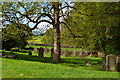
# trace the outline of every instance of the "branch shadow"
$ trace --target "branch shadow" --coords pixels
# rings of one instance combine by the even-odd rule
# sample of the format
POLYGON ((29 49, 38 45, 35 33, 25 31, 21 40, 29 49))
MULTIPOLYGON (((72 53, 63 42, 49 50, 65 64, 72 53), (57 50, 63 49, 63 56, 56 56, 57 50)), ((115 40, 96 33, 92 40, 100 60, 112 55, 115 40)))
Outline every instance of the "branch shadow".
MULTIPOLYGON (((94 59, 96 60, 90 59, 84 58, 86 59, 71 57, 67 57, 69 58, 61 58, 61 63, 59 64, 67 67, 70 67, 77 68, 81 66, 84 67, 97 67, 99 68, 95 68, 95 70, 101 71, 105 71, 100 67, 97 66, 101 66, 98 64, 102 63, 101 60, 98 60, 94 59), (88 62, 92 64, 88 66, 89 65, 86 65, 86 62, 88 62)), ((16 55, 17 55, 16 61, 17 60, 22 60, 29 61, 40 62, 45 63, 56 64, 58 63, 54 63, 51 57, 45 57, 41 59, 42 58, 40 58, 36 55, 29 56, 28 53, 24 53, 23 55, 23 53, 21 54, 20 55, 18 51, 16 55)))

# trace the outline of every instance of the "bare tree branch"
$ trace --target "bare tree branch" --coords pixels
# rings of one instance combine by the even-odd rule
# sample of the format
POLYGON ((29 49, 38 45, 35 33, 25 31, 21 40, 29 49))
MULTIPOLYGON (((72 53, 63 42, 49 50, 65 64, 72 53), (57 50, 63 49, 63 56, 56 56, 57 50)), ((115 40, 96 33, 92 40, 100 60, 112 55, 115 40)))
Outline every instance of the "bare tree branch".
POLYGON ((47 20, 40 20, 40 21, 36 23, 36 25, 32 28, 30 29, 33 30, 36 28, 37 28, 38 24, 40 24, 42 22, 46 22, 53 25, 53 22, 51 22, 47 20))
POLYGON ((40 13, 42 14, 38 16, 36 22, 39 22, 37 21, 41 18, 39 17, 45 16, 49 17, 53 22, 54 20, 50 14, 48 13, 40 13))
POLYGON ((70 29, 68 24, 64 22, 59 22, 65 25, 69 31, 71 35, 75 38, 81 38, 85 36, 76 36, 72 33, 71 29, 70 29))

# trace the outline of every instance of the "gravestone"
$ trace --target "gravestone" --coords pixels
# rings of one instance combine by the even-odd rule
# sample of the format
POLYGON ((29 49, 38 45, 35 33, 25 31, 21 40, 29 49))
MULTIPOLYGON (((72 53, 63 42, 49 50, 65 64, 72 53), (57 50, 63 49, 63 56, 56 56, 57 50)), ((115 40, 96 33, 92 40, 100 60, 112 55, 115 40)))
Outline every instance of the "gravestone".
POLYGON ((111 71, 116 71, 117 66, 116 61, 116 55, 115 55, 109 54, 111 55, 107 55, 106 58, 106 70, 111 71))
POLYGON ((30 50, 28 53, 29 56, 32 56, 32 52, 30 50))
POLYGON ((98 57, 105 57, 105 54, 102 52, 98 52, 98 57))
POLYGON ((0 51, 0 59, 2 56, 2 51, 0 51))
POLYGON ((65 56, 66 57, 70 57, 70 54, 68 50, 66 50, 68 49, 64 50, 65 56))
POLYGON ((70 55, 71 58, 74 54, 74 51, 69 51, 70 55))
POLYGON ((91 57, 95 56, 94 55, 91 51, 89 56, 91 57))
POLYGON ((117 56, 117 61, 116 59, 117 67, 117 72, 120 72, 120 56, 117 56))
POLYGON ((39 52, 39 48, 34 48, 33 52, 34 51, 35 54, 36 52, 38 55, 39 52))
POLYGON ((49 49, 48 48, 44 48, 44 53, 48 53, 49 51, 49 49))
POLYGON ((61 55, 65 54, 64 53, 64 50, 61 50, 61 55))
POLYGON ((54 48, 51 48, 50 52, 51 56, 51 58, 53 58, 54 52, 54 48))
POLYGON ((75 57, 79 57, 80 56, 80 52, 78 51, 74 51, 74 55, 75 57))
POLYGON ((43 58, 44 56, 44 50, 41 46, 39 49, 38 57, 43 58))
POLYGON ((85 58, 87 55, 88 54, 84 51, 83 50, 80 54, 80 57, 85 58))

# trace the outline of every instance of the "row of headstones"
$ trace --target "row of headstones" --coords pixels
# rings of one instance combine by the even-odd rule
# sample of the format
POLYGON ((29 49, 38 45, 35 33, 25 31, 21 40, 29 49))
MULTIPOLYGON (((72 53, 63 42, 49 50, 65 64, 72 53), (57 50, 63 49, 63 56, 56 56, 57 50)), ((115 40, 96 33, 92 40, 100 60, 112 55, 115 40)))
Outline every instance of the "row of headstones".
POLYGON ((105 56, 107 57, 102 57, 102 59, 103 69, 104 69, 108 71, 115 71, 120 72, 120 56, 118 56, 110 54, 110 55, 105 56))
MULTIPOLYGON (((64 55, 66 57, 72 57, 70 56, 78 57, 82 57, 83 58, 87 56, 96 57, 104 57, 104 54, 101 52, 94 52, 80 51, 68 51, 67 49, 65 50, 61 50, 61 55, 64 55)), ((38 53, 39 58, 40 57, 43 57, 43 54, 46 53, 50 53, 52 58, 53 52, 54 51, 53 48, 49 49, 48 48, 44 48, 40 47, 42 48, 34 48, 33 52, 34 50, 34 53, 38 53)), ((29 54, 30 55, 32 55, 31 51, 29 54)))

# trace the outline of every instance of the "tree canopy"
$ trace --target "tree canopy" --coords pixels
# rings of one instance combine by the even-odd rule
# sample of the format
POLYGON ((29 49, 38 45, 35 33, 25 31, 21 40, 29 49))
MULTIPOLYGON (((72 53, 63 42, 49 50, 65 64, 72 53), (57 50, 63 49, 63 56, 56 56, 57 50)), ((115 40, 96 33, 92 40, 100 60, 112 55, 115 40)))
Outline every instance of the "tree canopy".
POLYGON ((61 31, 64 38, 65 34, 67 38, 68 34, 69 36, 66 42, 71 43, 74 45, 75 42, 77 43, 76 46, 82 47, 84 49, 92 51, 102 51, 108 54, 110 53, 114 54, 118 54, 120 52, 118 48, 120 47, 120 36, 119 38, 120 34, 119 32, 120 28, 120 23, 119 25, 120 19, 119 21, 120 15, 120 3, 115 3, 111 2, 111 3, 106 2, 102 3, 98 3, 80 2, 81 3, 76 2, 74 7, 79 11, 84 13, 88 15, 82 15, 78 13, 77 13, 73 10, 69 13, 71 14, 66 20, 67 23, 69 23, 69 28, 65 28, 61 31), (79 37, 75 38, 71 36, 70 38, 70 34, 69 29, 76 35, 80 36, 84 36, 80 38, 79 37), (74 42, 72 42, 73 40, 74 42))

